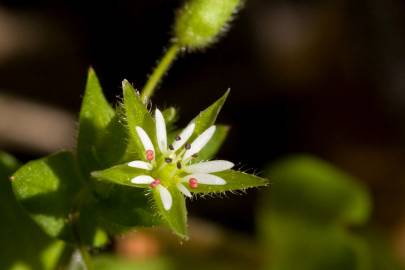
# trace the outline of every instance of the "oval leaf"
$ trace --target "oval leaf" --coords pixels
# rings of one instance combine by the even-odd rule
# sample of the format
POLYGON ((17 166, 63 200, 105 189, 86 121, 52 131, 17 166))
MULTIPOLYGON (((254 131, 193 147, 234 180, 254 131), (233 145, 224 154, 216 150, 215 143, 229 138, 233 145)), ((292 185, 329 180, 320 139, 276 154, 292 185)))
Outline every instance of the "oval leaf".
POLYGON ((73 156, 70 152, 63 152, 41 159, 29 162, 18 170, 13 177, 12 186, 17 199, 29 213, 30 215, 42 228, 46 232, 51 236, 66 239, 73 239, 73 233, 71 225, 68 221, 74 207, 73 202, 83 184, 79 176, 73 156))

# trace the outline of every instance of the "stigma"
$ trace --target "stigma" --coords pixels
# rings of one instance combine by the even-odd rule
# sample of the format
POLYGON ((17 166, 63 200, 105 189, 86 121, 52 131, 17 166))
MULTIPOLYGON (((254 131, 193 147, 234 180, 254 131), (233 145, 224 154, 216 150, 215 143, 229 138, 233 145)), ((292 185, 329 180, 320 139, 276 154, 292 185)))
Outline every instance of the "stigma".
POLYGON ((190 178, 189 180, 189 184, 190 188, 194 189, 198 187, 198 180, 195 178, 190 178))
POLYGON ((155 179, 150 185, 151 188, 155 188, 157 186, 161 183, 160 179, 155 179))
POLYGON ((152 150, 147 150, 146 153, 146 158, 148 161, 152 161, 154 158, 154 151, 152 150))

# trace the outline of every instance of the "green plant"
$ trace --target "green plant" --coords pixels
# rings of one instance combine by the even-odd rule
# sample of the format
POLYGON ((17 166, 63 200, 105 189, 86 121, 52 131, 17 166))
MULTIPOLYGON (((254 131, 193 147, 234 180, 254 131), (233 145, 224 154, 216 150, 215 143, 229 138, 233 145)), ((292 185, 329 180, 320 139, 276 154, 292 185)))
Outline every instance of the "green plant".
POLYGON ((220 125, 214 126, 215 121, 229 93, 229 90, 219 99, 192 119, 189 125, 183 130, 172 129, 178 112, 172 107, 162 111, 156 108, 152 114, 148 108, 149 100, 159 82, 181 48, 192 49, 203 48, 213 43, 240 3, 234 0, 208 1, 194 0, 183 7, 178 15, 171 47, 153 72, 141 93, 137 92, 127 80, 122 81, 123 101, 114 108, 106 100, 95 72, 90 68, 79 118, 79 126, 76 149, 72 151, 62 151, 38 160, 31 161, 19 168, 10 179, 16 199, 41 229, 50 237, 64 241, 70 249, 70 254, 76 247, 80 252, 84 263, 89 270, 93 268, 89 252, 90 248, 102 247, 108 242, 110 236, 141 226, 154 226, 162 223, 168 225, 180 238, 187 239, 187 212, 184 198, 204 194, 212 194, 267 185, 268 180, 232 169, 233 162, 219 160, 207 161, 215 155, 227 135, 228 127, 220 125))

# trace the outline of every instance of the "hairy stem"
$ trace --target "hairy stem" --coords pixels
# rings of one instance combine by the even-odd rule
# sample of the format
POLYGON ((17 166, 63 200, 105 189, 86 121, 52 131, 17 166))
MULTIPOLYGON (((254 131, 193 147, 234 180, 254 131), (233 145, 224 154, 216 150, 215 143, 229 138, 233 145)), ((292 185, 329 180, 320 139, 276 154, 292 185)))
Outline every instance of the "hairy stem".
POLYGON ((179 45, 175 43, 173 43, 170 47, 165 53, 161 60, 160 60, 158 64, 151 75, 148 79, 141 93, 141 99, 142 99, 145 104, 148 100, 153 94, 157 86, 162 79, 162 78, 167 72, 171 65, 175 59, 180 49, 179 45))

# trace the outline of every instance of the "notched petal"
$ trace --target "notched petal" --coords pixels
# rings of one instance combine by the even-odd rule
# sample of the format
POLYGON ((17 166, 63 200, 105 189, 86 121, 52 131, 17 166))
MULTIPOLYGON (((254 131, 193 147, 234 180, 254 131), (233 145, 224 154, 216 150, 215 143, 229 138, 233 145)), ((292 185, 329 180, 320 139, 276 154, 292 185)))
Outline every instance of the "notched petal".
POLYGON ((185 171, 189 173, 210 173, 224 171, 232 168, 234 165, 232 162, 224 160, 214 160, 212 161, 202 162, 190 165, 184 168, 184 172, 185 171))
POLYGON ((171 208, 173 200, 171 195, 168 189, 165 187, 161 185, 158 185, 157 188, 159 192, 160 196, 164 209, 168 211, 171 208))
POLYGON ((166 126, 164 118, 160 110, 156 109, 155 113, 156 129, 156 135, 159 148, 162 153, 166 153, 167 151, 167 137, 166 126))
POLYGON ((191 192, 183 185, 183 184, 179 183, 176 185, 178 189, 181 193, 187 197, 191 198, 192 196, 191 192))
POLYGON ((195 127, 195 123, 193 122, 192 121, 179 135, 179 140, 175 140, 172 145, 174 149, 173 150, 175 151, 185 144, 192 135, 194 131, 195 127))
POLYGON ((151 176, 147 175, 139 175, 141 176, 137 176, 132 179, 131 178, 131 183, 136 184, 150 184, 155 181, 154 180, 151 176))
POLYGON ((199 152, 209 141, 212 137, 215 132, 216 127, 214 126, 212 126, 206 130, 193 141, 189 149, 185 152, 184 157, 183 159, 187 159, 191 157, 193 155, 199 152))
POLYGON ((195 178, 198 182, 199 184, 210 185, 225 185, 226 183, 226 181, 222 178, 218 176, 210 174, 200 173, 195 173, 197 174, 192 174, 185 177, 184 177, 182 181, 184 182, 188 182, 190 179, 195 178))
POLYGON ((136 130, 139 137, 144 147, 145 151, 151 150, 154 151, 154 147, 149 136, 147 134, 144 129, 138 126, 136 126, 136 130))
POLYGON ((144 161, 138 160, 130 162, 129 161, 128 166, 131 167, 141 169, 148 170, 152 170, 153 167, 152 164, 149 163, 144 161))

